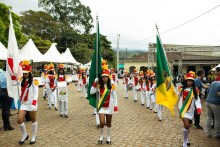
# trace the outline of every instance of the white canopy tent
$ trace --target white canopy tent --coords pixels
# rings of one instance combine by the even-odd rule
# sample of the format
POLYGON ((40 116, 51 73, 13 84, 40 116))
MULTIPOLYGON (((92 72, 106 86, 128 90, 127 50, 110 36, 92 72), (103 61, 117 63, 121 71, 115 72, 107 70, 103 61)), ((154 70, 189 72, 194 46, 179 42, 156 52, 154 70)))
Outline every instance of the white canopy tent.
POLYGON ((220 65, 219 63, 216 67, 212 68, 212 71, 216 71, 216 68, 219 67, 220 67, 220 65))
POLYGON ((61 55, 66 58, 65 63, 71 63, 76 65, 80 65, 82 63, 77 62, 73 56, 72 55, 69 49, 70 48, 65 49, 67 50, 61 55))
POLYGON ((33 60, 33 62, 49 62, 49 60, 44 57, 39 51, 35 45, 32 39, 30 38, 29 40, 23 47, 20 51, 20 56, 21 60, 33 60))
POLYGON ((7 50, 5 46, 0 42, 0 60, 6 60, 7 58, 7 50))
POLYGON ((63 59, 61 54, 59 52, 56 47, 56 43, 52 43, 52 44, 48 51, 43 55, 44 57, 45 58, 46 58, 48 62, 50 62, 63 63, 63 59))

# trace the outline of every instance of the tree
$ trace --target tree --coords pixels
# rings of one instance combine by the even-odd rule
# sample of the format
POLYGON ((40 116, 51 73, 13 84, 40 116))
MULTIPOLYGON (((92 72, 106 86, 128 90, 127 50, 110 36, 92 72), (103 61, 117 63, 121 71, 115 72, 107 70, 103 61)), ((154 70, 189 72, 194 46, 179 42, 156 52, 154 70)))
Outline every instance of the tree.
POLYGON ((82 4, 81 4, 80 0, 39 0, 39 6, 52 15, 57 20, 58 20, 63 23, 63 26, 66 27, 68 26, 73 28, 75 30, 81 31, 80 27, 81 28, 83 29, 85 33, 89 33, 92 27, 93 27, 92 23, 93 21, 90 8, 82 4))
MULTIPOLYGON (((0 41, 7 47, 8 40, 9 24, 10 26, 9 15, 9 9, 12 8, 2 3, 0 3, 0 17, 1 15, 0 20, 0 41)), ((13 25, 16 37, 18 43, 18 47, 20 48, 25 44, 23 43, 27 42, 27 37, 23 35, 22 31, 21 33, 20 17, 14 13, 12 12, 11 12, 13 23, 13 25)))
POLYGON ((46 40, 50 40, 54 42, 58 42, 56 41, 59 40, 61 36, 61 29, 60 31, 61 26, 60 22, 54 19, 49 13, 42 11, 37 11, 29 10, 21 13, 22 14, 21 18, 22 32, 24 32, 24 34, 28 36, 33 35, 41 37, 41 38, 46 40))
POLYGON ((77 61, 84 64, 88 63, 91 59, 93 50, 88 49, 88 48, 87 44, 79 43, 77 44, 72 48, 70 50, 73 55, 77 61))

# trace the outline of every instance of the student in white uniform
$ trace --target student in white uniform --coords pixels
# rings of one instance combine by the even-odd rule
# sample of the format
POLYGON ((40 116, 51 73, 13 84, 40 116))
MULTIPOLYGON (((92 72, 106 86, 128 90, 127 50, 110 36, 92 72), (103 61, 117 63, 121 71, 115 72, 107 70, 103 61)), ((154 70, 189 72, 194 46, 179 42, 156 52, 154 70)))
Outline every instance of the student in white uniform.
POLYGON ((199 114, 201 113, 201 102, 196 90, 196 88, 194 82, 195 75, 192 73, 187 73, 185 76, 185 81, 182 87, 182 88, 178 94, 179 98, 179 104, 178 106, 180 110, 180 117, 182 121, 184 126, 183 131, 183 145, 181 146, 185 147, 190 146, 190 143, 188 137, 190 125, 190 119, 191 121, 194 117, 194 112, 196 107, 196 111, 198 115, 199 114))
POLYGON ((21 96, 20 98, 21 106, 18 114, 17 121, 19 125, 20 129, 22 133, 22 137, 20 141, 19 142, 20 145, 24 144, 25 140, 28 140, 29 136, 26 131, 24 120, 26 113, 29 112, 30 117, 32 124, 32 137, 30 141, 30 144, 34 144, 36 142, 36 138, 37 130, 38 126, 36 117, 37 109, 38 90, 38 86, 39 82, 38 80, 33 80, 33 77, 31 73, 31 67, 28 60, 27 62, 26 60, 22 62, 22 67, 23 77, 21 80, 21 96))
MULTIPOLYGON (((107 65, 105 65, 102 70, 102 73, 100 81, 99 80, 98 90, 100 94, 100 99, 98 104, 99 108, 98 106, 99 111, 98 111, 100 122, 100 137, 98 141, 99 145, 100 144, 102 143, 104 138, 103 131, 105 123, 105 119, 106 117, 107 127, 107 137, 106 142, 107 144, 111 144, 111 135, 110 137, 111 125, 112 117, 113 113, 118 111, 118 103, 116 93, 114 87, 112 87, 110 77, 109 79, 110 74, 107 65)), ((97 78, 94 82, 92 88, 91 86, 90 94, 95 94, 97 91, 97 85, 96 81, 98 81, 98 79, 97 78)))

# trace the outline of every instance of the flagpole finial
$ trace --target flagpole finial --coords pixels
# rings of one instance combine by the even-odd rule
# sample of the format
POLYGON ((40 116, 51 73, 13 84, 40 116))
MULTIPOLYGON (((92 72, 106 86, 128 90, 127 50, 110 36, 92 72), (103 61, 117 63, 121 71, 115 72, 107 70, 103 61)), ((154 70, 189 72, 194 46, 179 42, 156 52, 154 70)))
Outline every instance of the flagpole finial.
POLYGON ((96 16, 96 20, 98 20, 98 13, 96 16))
POLYGON ((155 24, 157 31, 158 29, 158 27, 156 23, 155 24))

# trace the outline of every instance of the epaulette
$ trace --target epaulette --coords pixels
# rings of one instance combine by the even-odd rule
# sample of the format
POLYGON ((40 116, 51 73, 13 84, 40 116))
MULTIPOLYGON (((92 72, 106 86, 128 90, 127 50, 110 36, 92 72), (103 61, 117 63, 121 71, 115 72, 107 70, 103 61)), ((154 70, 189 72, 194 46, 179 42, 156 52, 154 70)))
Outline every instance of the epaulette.
POLYGON ((23 79, 23 77, 22 77, 17 80, 21 83, 23 79))
POLYGON ((36 79, 34 79, 34 85, 38 85, 37 86, 39 85, 39 81, 36 79))
POLYGON ((111 76, 110 74, 109 79, 112 80, 112 75, 111 76))
POLYGON ((116 90, 116 85, 114 84, 112 84, 112 89, 115 90, 116 90))

